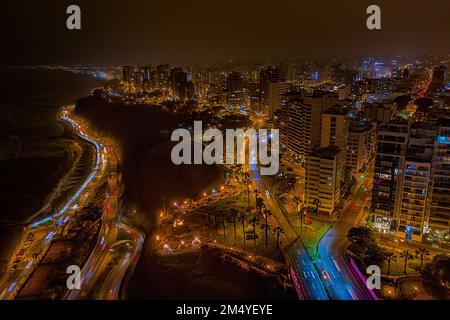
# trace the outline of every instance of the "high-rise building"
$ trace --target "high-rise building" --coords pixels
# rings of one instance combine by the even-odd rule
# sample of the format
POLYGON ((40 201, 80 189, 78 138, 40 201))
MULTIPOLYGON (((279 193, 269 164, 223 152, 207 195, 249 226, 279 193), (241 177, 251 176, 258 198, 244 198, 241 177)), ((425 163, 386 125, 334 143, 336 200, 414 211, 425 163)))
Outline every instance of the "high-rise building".
POLYGON ((405 161, 405 167, 400 169, 404 174, 401 193, 399 198, 400 204, 399 223, 397 236, 419 241, 422 240, 424 227, 426 224, 427 202, 430 187, 431 163, 436 133, 435 126, 418 125, 411 128, 411 133, 408 144, 408 148, 405 161))
POLYGON ((327 109, 322 113, 321 132, 321 147, 336 146, 343 150, 347 150, 348 135, 349 125, 348 110, 342 106, 336 105, 332 107, 327 109))
POLYGON ((297 64, 292 62, 290 63, 283 63, 280 67, 281 74, 284 75, 286 81, 291 82, 291 83, 295 81, 297 77, 297 64))
POLYGON ((402 168, 404 167, 410 131, 410 127, 406 121, 398 120, 391 121, 386 124, 379 126, 377 132, 377 148, 372 195, 372 205, 373 221, 376 228, 386 230, 390 228, 396 228, 398 224, 398 219, 400 208, 400 199, 403 180, 403 175, 402 168))
POLYGON ((286 99, 286 94, 289 90, 291 86, 289 83, 285 82, 271 82, 273 83, 269 83, 268 92, 269 90, 268 99, 268 103, 269 111, 268 109, 269 120, 273 120, 275 113, 275 111, 280 109, 282 105, 283 101, 283 99, 286 99))
POLYGON ((346 165, 346 158, 348 139, 349 121, 348 114, 348 110, 342 106, 336 105, 327 109, 322 113, 321 132, 321 141, 320 145, 322 148, 331 146, 334 147, 338 147, 341 151, 339 167, 339 176, 343 179, 345 179, 346 165))
POLYGON ((325 110, 337 104, 339 99, 337 92, 328 92, 316 90, 311 94, 306 94, 300 99, 288 102, 283 111, 285 114, 285 121, 284 132, 281 134, 286 137, 286 147, 296 155, 304 159, 309 153, 314 151, 321 146, 322 114, 325 110))
POLYGON ((174 99, 176 100, 183 101, 187 99, 187 74, 180 68, 173 68, 171 71, 171 76, 170 74, 171 80, 172 94, 174 99))
POLYGON ((191 81, 187 81, 186 88, 186 97, 188 100, 192 100, 195 99, 196 96, 194 83, 191 81))
POLYGON ((143 77, 144 75, 141 70, 140 70, 133 72, 133 80, 134 90, 137 91, 141 91, 143 88, 143 77))
POLYGON ((305 205, 310 212, 331 215, 340 209, 341 197, 341 183, 342 177, 340 176, 341 158, 341 152, 338 147, 331 147, 320 148, 308 155, 306 163, 305 186, 305 205))
POLYGON ((357 175, 358 173, 363 171, 365 167, 369 165, 369 162, 372 157, 373 153, 376 151, 376 147, 374 143, 375 135, 375 130, 373 125, 368 123, 362 124, 356 123, 358 124, 353 124, 349 127, 348 140, 348 144, 346 160, 346 165, 350 170, 353 175, 357 175))
POLYGON ((143 77, 143 85, 145 89, 150 89, 150 87, 152 83, 152 75, 153 77, 152 67, 150 66, 143 66, 142 65, 141 70, 143 77))
POLYGON ((268 68, 261 71, 260 74, 260 90, 261 100, 260 105, 263 106, 268 106, 269 94, 269 84, 272 83, 277 83, 281 81, 281 74, 279 69, 277 68, 268 67, 268 68))
POLYGON ((123 66, 122 71, 123 71, 122 76, 122 78, 123 82, 127 83, 131 83, 133 79, 134 67, 132 66, 123 66))
POLYGON ((366 114, 368 119, 373 122, 382 123, 386 123, 392 120, 394 115, 396 111, 396 107, 390 107, 386 105, 375 103, 376 104, 372 104, 366 105, 365 112, 366 114))
POLYGON ((166 64, 162 64, 164 65, 158 65, 156 69, 156 76, 157 84, 159 88, 164 88, 168 89, 170 86, 171 82, 170 75, 171 71, 170 69, 170 65, 166 64))
POLYGON ((438 65, 440 66, 436 66, 433 70, 432 80, 430 86, 430 90, 434 91, 438 91, 443 89, 445 84, 446 78, 446 67, 443 65, 438 65))
POLYGON ((244 81, 243 77, 240 73, 234 72, 233 72, 228 75, 227 80, 227 101, 228 105, 234 107, 238 107, 244 104, 244 81))
POLYGON ((432 181, 427 226, 430 231, 434 233, 434 237, 441 241, 445 239, 449 241, 450 225, 450 142, 450 123, 446 123, 440 125, 435 143, 431 173, 432 181))

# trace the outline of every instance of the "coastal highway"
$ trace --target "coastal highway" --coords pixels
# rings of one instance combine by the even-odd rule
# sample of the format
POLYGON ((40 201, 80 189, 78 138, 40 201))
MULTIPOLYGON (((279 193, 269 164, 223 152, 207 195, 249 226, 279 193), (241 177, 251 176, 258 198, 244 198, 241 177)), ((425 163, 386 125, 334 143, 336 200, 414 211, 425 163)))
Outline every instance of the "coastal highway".
MULTIPOLYGON (((89 136, 96 141, 102 141, 108 158, 107 189, 103 211, 101 228, 98 236, 98 240, 86 263, 84 265, 81 271, 81 290, 67 290, 64 299, 70 300, 83 299, 87 298, 92 299, 119 299, 121 283, 126 271, 135 263, 142 249, 144 235, 138 230, 122 222, 118 198, 118 184, 117 169, 118 161, 112 145, 106 137, 101 137, 91 129, 82 124, 82 132, 86 135, 89 131, 89 136), (132 241, 127 242, 127 250, 115 250, 115 245, 122 240, 119 236, 121 230, 126 232, 131 237, 132 241)), ((71 120, 75 127, 81 126, 72 120, 71 120)), ((70 117, 67 113, 65 117, 70 117)))
MULTIPOLYGON (((8 265, 7 270, 0 281, 0 299, 11 300, 15 297, 31 275, 49 247, 53 238, 62 231, 75 212, 79 201, 89 192, 95 189, 106 169, 106 162, 102 153, 102 148, 96 141, 90 140, 83 134, 77 133, 81 138, 95 147, 96 151, 96 158, 94 166, 91 172, 81 186, 56 213, 30 224, 23 232, 22 238, 15 252, 19 252, 24 251, 20 258, 19 262, 10 261, 8 265)), ((72 125, 75 125, 70 120, 62 118, 62 119, 72 125)), ((10 260, 15 260, 15 254, 10 260)))
POLYGON ((117 261, 115 262, 115 266, 107 276, 107 277, 100 289, 98 299, 105 300, 116 300, 120 298, 120 289, 125 275, 127 271, 131 266, 136 264, 144 241, 144 236, 128 226, 122 223, 118 223, 117 227, 128 235, 132 240, 122 241, 117 242, 109 251, 113 256, 117 257, 117 261))
MULTIPOLYGON (((83 297, 82 293, 87 294, 105 270, 110 260, 109 249, 117 240, 118 228, 127 229, 134 239, 129 251, 118 257, 119 262, 110 269, 110 273, 106 275, 106 281, 114 282, 114 287, 108 290, 108 298, 118 299, 121 282, 127 270, 137 259, 141 250, 143 241, 143 233, 121 222, 118 214, 117 187, 117 178, 116 173, 117 163, 113 150, 85 125, 77 122, 70 112, 74 107, 63 108, 60 118, 71 125, 75 130, 78 136, 94 146, 96 150, 96 161, 92 171, 79 189, 62 207, 57 213, 30 224, 23 232, 23 237, 16 252, 21 251, 26 243, 26 248, 18 263, 13 261, 9 263, 8 270, 0 280, 0 299, 13 300, 31 275, 49 247, 53 238, 61 233, 67 223, 75 213, 81 200, 90 192, 96 189, 104 176, 108 173, 108 189, 102 219, 102 223, 98 238, 97 244, 82 269, 82 290, 72 290, 67 292, 65 298, 70 299, 79 299, 83 297), (29 239, 31 233, 33 239, 29 239)), ((101 291, 95 299, 105 295, 101 291)), ((107 286, 103 286, 106 290, 107 286)))

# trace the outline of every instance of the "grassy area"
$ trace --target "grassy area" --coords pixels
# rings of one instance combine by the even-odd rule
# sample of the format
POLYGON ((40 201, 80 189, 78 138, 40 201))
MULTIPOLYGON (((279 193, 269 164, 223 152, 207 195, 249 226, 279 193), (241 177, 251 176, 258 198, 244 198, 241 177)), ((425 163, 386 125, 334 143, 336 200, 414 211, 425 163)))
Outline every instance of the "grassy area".
POLYGON ((320 221, 312 220, 310 224, 303 223, 303 229, 302 226, 299 215, 289 214, 288 218, 291 224, 299 235, 300 235, 308 253, 313 260, 318 259, 318 245, 323 236, 327 233, 332 226, 332 224, 330 223, 320 221))
POLYGON ((259 218, 255 208, 255 201, 251 196, 250 203, 253 212, 245 214, 245 245, 244 240, 243 222, 239 217, 247 211, 248 201, 246 190, 239 189, 239 191, 214 197, 206 204, 190 212, 183 216, 184 222, 183 228, 178 227, 171 237, 172 241, 171 247, 177 246, 177 243, 185 239, 189 241, 188 235, 192 236, 194 235, 203 237, 231 247, 236 247, 255 254, 278 260, 282 259, 281 254, 277 253, 276 246, 276 240, 270 231, 268 231, 267 242, 266 248, 266 241, 265 230, 261 227, 265 219, 259 218), (256 219, 256 223, 254 228, 251 220, 256 219))
MULTIPOLYGON (((391 262, 390 269, 390 276, 404 276, 404 271, 405 261, 400 255, 399 250, 396 254, 396 258, 391 262)), ((407 265, 406 271, 408 275, 420 275, 420 258, 413 257, 413 259, 409 259, 407 265)), ((383 265, 382 269, 382 273, 387 275, 388 265, 387 260, 383 265)), ((424 265, 430 261, 424 261, 423 264, 424 265)), ((414 255, 414 250, 409 252, 414 255)))

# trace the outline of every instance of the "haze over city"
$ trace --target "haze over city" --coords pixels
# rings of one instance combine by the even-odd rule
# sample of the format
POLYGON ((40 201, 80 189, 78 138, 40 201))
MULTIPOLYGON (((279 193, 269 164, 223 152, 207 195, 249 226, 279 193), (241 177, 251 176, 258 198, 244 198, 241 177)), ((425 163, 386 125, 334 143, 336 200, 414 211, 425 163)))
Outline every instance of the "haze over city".
POLYGON ((0 107, 0 189, 2 208, 0 215, 0 300, 77 300, 107 300, 172 301, 170 312, 179 316, 192 315, 207 317, 218 312, 210 304, 195 305, 195 301, 224 301, 223 315, 273 315, 281 312, 274 301, 285 300, 290 311, 299 309, 298 301, 364 301, 447 300, 450 296, 450 29, 450 1, 359 1, 208 1, 200 0, 28 1, 5 2, 0 23, 2 42, 0 76, 3 80, 0 107), (239 299, 243 304, 226 304, 239 299))
POLYGON ((60 63, 113 64, 171 63, 176 64, 214 62, 222 60, 243 60, 264 59, 268 57, 292 58, 341 56, 350 57, 362 55, 382 56, 389 54, 429 53, 438 54, 448 54, 450 43, 446 41, 450 24, 447 15, 450 9, 450 2, 443 0, 436 0, 426 4, 419 0, 409 1, 376 1, 382 10, 382 29, 375 32, 368 31, 365 25, 367 7, 373 3, 369 1, 348 1, 340 2, 329 0, 317 2, 283 0, 275 2, 264 0, 257 1, 155 0, 147 1, 139 0, 123 1, 119 0, 77 1, 82 11, 82 30, 75 32, 65 29, 67 1, 32 1, 20 0, 4 3, 0 21, 3 41, 9 44, 2 53, 2 63, 13 64, 60 63))

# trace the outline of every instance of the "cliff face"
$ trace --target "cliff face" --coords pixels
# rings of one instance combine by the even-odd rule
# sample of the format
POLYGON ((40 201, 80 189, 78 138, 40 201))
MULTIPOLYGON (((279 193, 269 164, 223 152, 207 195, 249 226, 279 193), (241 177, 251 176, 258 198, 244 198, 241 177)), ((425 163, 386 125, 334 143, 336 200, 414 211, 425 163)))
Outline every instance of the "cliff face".
POLYGON ((75 112, 87 120, 99 131, 112 138, 117 146, 120 162, 119 170, 124 188, 122 200, 127 206, 140 208, 136 213, 129 217, 138 226, 149 232, 153 224, 154 218, 163 207, 162 196, 169 202, 180 201, 199 195, 223 177, 217 166, 195 165, 185 165, 177 166, 172 163, 170 155, 174 143, 170 142, 170 136, 160 134, 161 130, 169 129, 170 132, 178 126, 183 120, 177 115, 162 111, 158 107, 144 106, 130 106, 119 104, 110 104, 101 98, 89 97, 78 101, 75 112))

